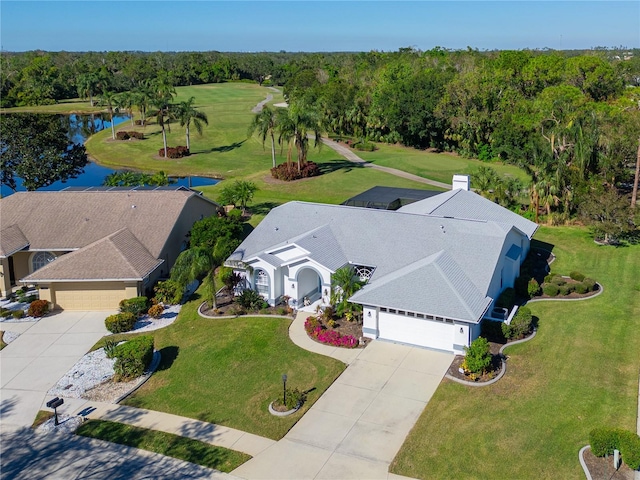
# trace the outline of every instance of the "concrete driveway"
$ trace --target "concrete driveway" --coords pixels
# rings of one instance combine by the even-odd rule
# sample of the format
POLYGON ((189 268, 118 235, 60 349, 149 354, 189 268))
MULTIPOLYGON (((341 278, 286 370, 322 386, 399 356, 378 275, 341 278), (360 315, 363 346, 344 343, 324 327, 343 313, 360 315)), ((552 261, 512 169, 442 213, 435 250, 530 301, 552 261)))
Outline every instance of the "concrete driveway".
MULTIPOLYGON (((0 433, 12 431, 31 425, 37 413, 46 401, 46 393, 88 350, 99 339, 107 333, 104 324, 105 317, 114 312, 57 311, 43 318, 39 322, 21 323, 3 322, 0 327, 3 331, 17 331, 22 334, 0 352, 0 433)), ((75 402, 71 399, 65 399, 65 405, 58 410, 62 413, 74 410, 75 402)))
POLYGON ((232 472, 236 476, 248 479, 386 479, 396 477, 388 472, 389 465, 442 379, 453 358, 451 354, 374 340, 357 357, 334 383, 289 432, 284 438, 232 472))

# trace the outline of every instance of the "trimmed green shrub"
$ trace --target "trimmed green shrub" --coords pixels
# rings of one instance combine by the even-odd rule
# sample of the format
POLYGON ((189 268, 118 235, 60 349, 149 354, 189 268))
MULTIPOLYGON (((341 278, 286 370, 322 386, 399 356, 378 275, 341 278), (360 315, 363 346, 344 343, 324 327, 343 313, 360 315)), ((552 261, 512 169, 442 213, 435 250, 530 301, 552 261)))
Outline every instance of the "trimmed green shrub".
POLYGON ((640 437, 633 432, 629 431, 621 431, 619 435, 619 449, 621 453, 622 459, 632 470, 636 470, 640 469, 640 437))
POLYGON ((589 289, 588 290, 588 286, 583 283, 578 283, 574 285, 575 289, 575 292, 579 294, 583 294, 588 293, 589 289))
POLYGON ((509 287, 502 292, 498 298, 496 302, 496 307, 509 308, 514 305, 515 299, 515 291, 513 288, 509 287))
POLYGON ((137 320, 137 316, 131 312, 123 312, 109 316, 105 320, 105 327, 112 333, 118 333, 127 332, 132 330, 137 320))
POLYGON ((536 279, 532 278, 528 283, 527 287, 528 291, 528 297, 530 298, 535 296, 539 294, 541 290, 540 286, 536 279))
POLYGON ((5 318, 6 318, 12 315, 12 311, 10 310, 4 310, 0 312, 0 317, 5 318))
POLYGON ((544 283, 552 283, 553 279, 556 276, 553 274, 549 274, 544 277, 544 283))
POLYGON ((151 317, 156 319, 161 317, 162 313, 163 313, 164 309, 163 305, 159 304, 155 304, 150 307, 147 313, 151 317))
POLYGON ((114 356, 116 360, 114 365, 115 377, 115 381, 120 381, 138 377, 143 374, 153 357, 154 341, 153 337, 149 335, 143 335, 132 339, 114 348, 114 356))
POLYGON ((576 271, 572 271, 569 275, 571 279, 572 279, 578 282, 582 282, 585 278, 585 275, 581 273, 576 271))
POLYGON ((227 217, 234 221, 241 222, 242 216, 242 210, 238 208, 234 208, 227 213, 227 217))
POLYGON ((553 297, 557 296, 559 292, 559 287, 556 285, 552 283, 548 284, 543 286, 543 293, 548 296, 553 297))
POLYGON ((474 374, 480 374, 484 372, 491 363, 491 356, 489 343, 484 337, 479 337, 473 341, 469 347, 465 347, 465 357, 464 361, 467 370, 474 374))
POLYGON ((562 276, 558 276, 558 275, 553 278, 552 283, 558 286, 562 286, 566 284, 566 278, 565 280, 562 276))
POLYGON ((592 453, 597 457, 601 457, 609 454, 613 454, 614 449, 616 448, 619 442, 618 434, 619 430, 616 429, 600 427, 592 430, 589 435, 589 441, 592 453))
POLYGON ((281 405, 285 405, 290 410, 299 407, 305 401, 306 395, 296 387, 295 389, 291 389, 287 387, 286 390, 286 403, 283 398, 283 395, 281 394, 276 401, 276 404, 281 405))
POLYGON ((593 279, 589 278, 585 278, 582 283, 587 287, 589 292, 591 291, 595 291, 597 288, 596 281, 593 279))
POLYGON ((154 288, 156 302, 165 304, 166 305, 175 305, 180 304, 183 294, 183 290, 179 284, 172 280, 168 279, 168 280, 157 282, 154 288))
POLYGON ((24 316, 24 311, 20 309, 10 312, 12 313, 13 318, 18 319, 23 318, 24 316))
POLYGON ((532 315, 531 310, 527 307, 520 307, 512 319, 510 324, 502 323, 502 331, 504 336, 508 339, 516 339, 524 337, 532 331, 532 315))
POLYGON ((267 308, 268 304, 264 299, 257 291, 248 289, 243 291, 241 295, 235 298, 235 302, 241 306, 249 311, 257 311, 263 308, 267 308))
POLYGON ((595 456, 601 457, 609 454, 613 454, 614 449, 618 449, 621 453, 622 459, 631 469, 636 470, 640 469, 640 436, 631 431, 620 429, 602 427, 593 429, 589 435, 589 439, 592 452, 595 456))
POLYGON ((135 315, 135 316, 139 316, 147 312, 148 308, 148 301, 147 297, 141 296, 120 300, 119 306, 120 312, 125 313, 129 312, 135 315))
POLYGON ((35 300, 30 303, 28 310, 28 315, 36 318, 44 316, 49 310, 49 303, 45 300, 35 300))

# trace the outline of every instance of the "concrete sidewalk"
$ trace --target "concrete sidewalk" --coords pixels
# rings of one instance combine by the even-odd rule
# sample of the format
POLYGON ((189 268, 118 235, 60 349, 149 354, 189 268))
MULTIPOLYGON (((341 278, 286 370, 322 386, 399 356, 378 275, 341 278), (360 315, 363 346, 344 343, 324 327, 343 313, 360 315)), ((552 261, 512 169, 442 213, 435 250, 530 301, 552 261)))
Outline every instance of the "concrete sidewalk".
MULTIPOLYGON (((39 410, 48 399, 46 393, 107 331, 104 325, 104 320, 111 312, 58 311, 44 317, 37 322, 16 323, 2 322, 1 329, 22 334, 0 352, 0 432, 4 433, 30 426, 39 410)), ((74 408, 73 401, 65 404, 59 411, 65 413, 74 408)))
POLYGON ((148 429, 162 431, 197 440, 213 445, 223 447, 255 456, 259 454, 277 442, 273 440, 227 427, 166 413, 126 406, 95 402, 87 402, 74 414, 80 414, 87 418, 105 420, 122 423, 148 429))

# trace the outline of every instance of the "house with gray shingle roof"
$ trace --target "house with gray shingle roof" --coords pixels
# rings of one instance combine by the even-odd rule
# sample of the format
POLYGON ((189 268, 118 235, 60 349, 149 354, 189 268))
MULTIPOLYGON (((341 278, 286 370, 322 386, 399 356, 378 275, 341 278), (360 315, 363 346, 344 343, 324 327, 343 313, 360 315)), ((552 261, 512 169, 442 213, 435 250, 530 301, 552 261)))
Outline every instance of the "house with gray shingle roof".
POLYGON ((187 236, 194 222, 208 216, 217 214, 219 206, 196 192, 183 187, 153 188, 94 188, 53 191, 17 192, 0 200, 0 284, 3 298, 21 283, 39 286, 40 298, 48 300, 54 307, 79 310, 109 310, 117 308, 120 300, 145 294, 158 278, 166 277, 177 256, 187 245, 187 236))
POLYGON ((491 313, 494 302, 503 290, 513 285, 530 247, 530 241, 537 228, 536 224, 470 191, 457 189, 414 202, 395 211, 292 201, 272 210, 229 258, 226 263, 244 276, 245 287, 256 290, 272 305, 289 296, 299 309, 310 301, 325 305, 330 303, 332 274, 341 267, 351 265, 367 284, 349 299, 363 306, 363 336, 377 338, 461 353, 480 333, 480 322, 491 313))

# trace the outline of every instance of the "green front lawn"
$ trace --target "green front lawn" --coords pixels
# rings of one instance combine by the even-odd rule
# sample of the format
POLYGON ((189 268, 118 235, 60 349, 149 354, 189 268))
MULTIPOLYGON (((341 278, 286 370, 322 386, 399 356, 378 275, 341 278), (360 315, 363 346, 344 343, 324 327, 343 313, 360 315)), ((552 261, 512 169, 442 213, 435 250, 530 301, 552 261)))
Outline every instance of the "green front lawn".
POLYGON ((551 271, 565 273, 576 270, 598 280, 605 288, 600 296, 581 302, 534 302, 529 305, 539 320, 538 334, 532 341, 508 348, 505 353, 509 356, 507 374, 493 386, 472 389, 444 379, 390 467, 393 473, 419 478, 533 478, 537 479, 584 478, 576 454, 587 442, 590 429, 601 425, 635 430, 637 411, 638 376, 640 362, 640 245, 616 248, 597 246, 584 228, 546 228, 542 227, 535 238, 553 245, 557 259, 551 271))
POLYGON ((138 448, 182 460, 227 473, 233 470, 251 458, 249 455, 221 447, 212 445, 196 440, 169 433, 141 428, 114 422, 97 420, 91 420, 81 425, 77 430, 75 434, 138 448))
POLYGON ((175 323, 164 329, 154 332, 155 346, 162 354, 162 362, 158 370, 143 387, 124 403, 128 405, 170 413, 235 428, 273 439, 280 439, 332 383, 345 368, 343 363, 331 358, 309 352, 294 345, 289 338, 288 329, 291 321, 283 318, 259 318, 203 319, 196 313, 200 301, 196 300, 185 305, 175 323), (268 404, 277 398, 283 387, 281 377, 285 372, 288 376, 288 386, 309 391, 307 401, 298 413, 288 417, 278 418, 268 413, 268 404))

